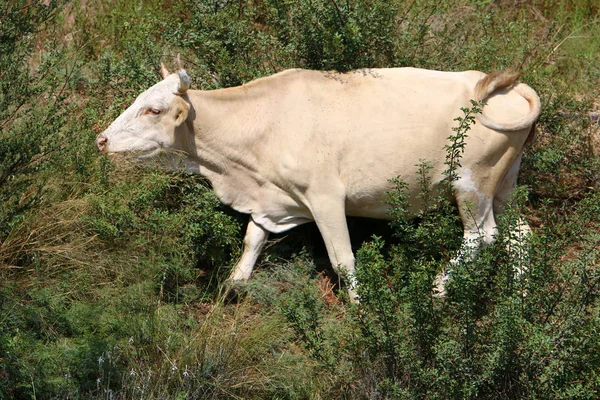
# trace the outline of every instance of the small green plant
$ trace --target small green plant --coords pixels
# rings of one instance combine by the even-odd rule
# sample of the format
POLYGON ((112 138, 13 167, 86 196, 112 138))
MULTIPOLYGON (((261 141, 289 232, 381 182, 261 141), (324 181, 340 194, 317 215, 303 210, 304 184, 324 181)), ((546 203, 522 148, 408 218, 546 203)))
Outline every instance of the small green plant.
POLYGON ((461 107, 464 116, 456 117, 454 120, 458 122, 458 126, 451 129, 456 133, 447 137, 450 144, 445 146, 446 154, 445 164, 449 167, 444 171, 444 175, 447 176, 450 181, 458 180, 457 171, 460 166, 460 159, 465 150, 466 145, 465 140, 468 136, 467 133, 476 122, 475 116, 481 113, 485 103, 484 101, 479 101, 471 100, 471 108, 461 107))

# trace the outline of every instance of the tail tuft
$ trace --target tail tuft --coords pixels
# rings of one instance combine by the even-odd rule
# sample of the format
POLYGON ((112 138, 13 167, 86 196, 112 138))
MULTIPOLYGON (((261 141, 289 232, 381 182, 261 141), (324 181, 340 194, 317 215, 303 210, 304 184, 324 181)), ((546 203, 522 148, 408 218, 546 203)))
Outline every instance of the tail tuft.
POLYGON ((485 112, 476 116, 481 123, 489 128, 502 131, 514 131, 531 128, 539 116, 541 111, 541 103, 539 98, 535 91, 525 84, 516 82, 520 76, 520 72, 511 68, 501 71, 492 72, 480 80, 477 84, 474 91, 474 96, 476 101, 484 101, 493 93, 498 90, 503 89, 510 88, 526 99, 529 104, 529 113, 525 116, 509 123, 503 123, 490 120, 485 116, 485 112))
POLYGON ((512 86, 517 81, 521 74, 519 70, 512 68, 501 71, 495 71, 490 73, 478 82, 475 89, 475 100, 478 101, 484 100, 496 90, 506 88, 512 86))

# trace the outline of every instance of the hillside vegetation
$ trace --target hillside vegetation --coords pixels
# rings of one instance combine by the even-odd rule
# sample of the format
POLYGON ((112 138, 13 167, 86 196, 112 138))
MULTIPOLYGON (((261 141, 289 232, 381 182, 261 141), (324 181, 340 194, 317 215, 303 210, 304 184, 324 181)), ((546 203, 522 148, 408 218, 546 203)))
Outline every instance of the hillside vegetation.
MULTIPOLYGON (((1 399, 600 399, 600 174, 598 109, 600 90, 600 7, 594 0, 250 0, 81 0, 65 1, 10 0, 0 2, 0 379, 1 399), (528 144, 520 176, 520 185, 500 222, 497 243, 484 249, 478 259, 455 266, 445 299, 432 297, 432 279, 448 262, 460 245, 461 227, 452 205, 428 192, 427 160, 418 168, 423 185, 422 210, 417 219, 406 219, 402 182, 389 196, 395 218, 389 229, 362 221, 350 221, 361 241, 356 243, 361 305, 351 305, 329 267, 322 262, 323 249, 316 229, 309 225, 277 237, 262 256, 254 276, 235 300, 223 296, 223 283, 240 252, 246 218, 221 205, 204 178, 99 155, 93 141, 141 92, 160 80, 160 62, 173 69, 179 53, 197 89, 229 87, 292 67, 344 71, 365 67, 412 66, 443 70, 496 70, 513 66, 524 72, 521 79, 537 90, 544 106, 534 141, 528 144), (511 234, 521 214, 535 231, 529 243, 517 244, 511 234), (516 267, 526 267, 520 277, 512 273, 516 267)), ((468 117, 458 108, 455 141, 468 132, 468 117)))

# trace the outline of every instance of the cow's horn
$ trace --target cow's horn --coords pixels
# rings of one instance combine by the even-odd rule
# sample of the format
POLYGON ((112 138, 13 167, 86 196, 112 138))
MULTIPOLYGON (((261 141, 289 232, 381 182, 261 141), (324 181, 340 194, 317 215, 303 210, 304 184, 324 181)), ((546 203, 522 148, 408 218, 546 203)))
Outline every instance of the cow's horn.
POLYGON ((190 85, 190 78, 186 72, 186 71, 182 69, 178 71, 179 78, 180 78, 178 87, 177 92, 181 94, 183 94, 189 89, 190 85))

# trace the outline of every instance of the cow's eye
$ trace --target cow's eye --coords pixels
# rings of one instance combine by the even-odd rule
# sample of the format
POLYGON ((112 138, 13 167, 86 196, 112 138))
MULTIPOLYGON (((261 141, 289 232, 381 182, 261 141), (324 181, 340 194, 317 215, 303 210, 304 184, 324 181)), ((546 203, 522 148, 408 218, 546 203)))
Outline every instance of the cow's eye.
POLYGON ((146 110, 145 114, 159 115, 161 112, 161 110, 154 108, 150 108, 146 110))

